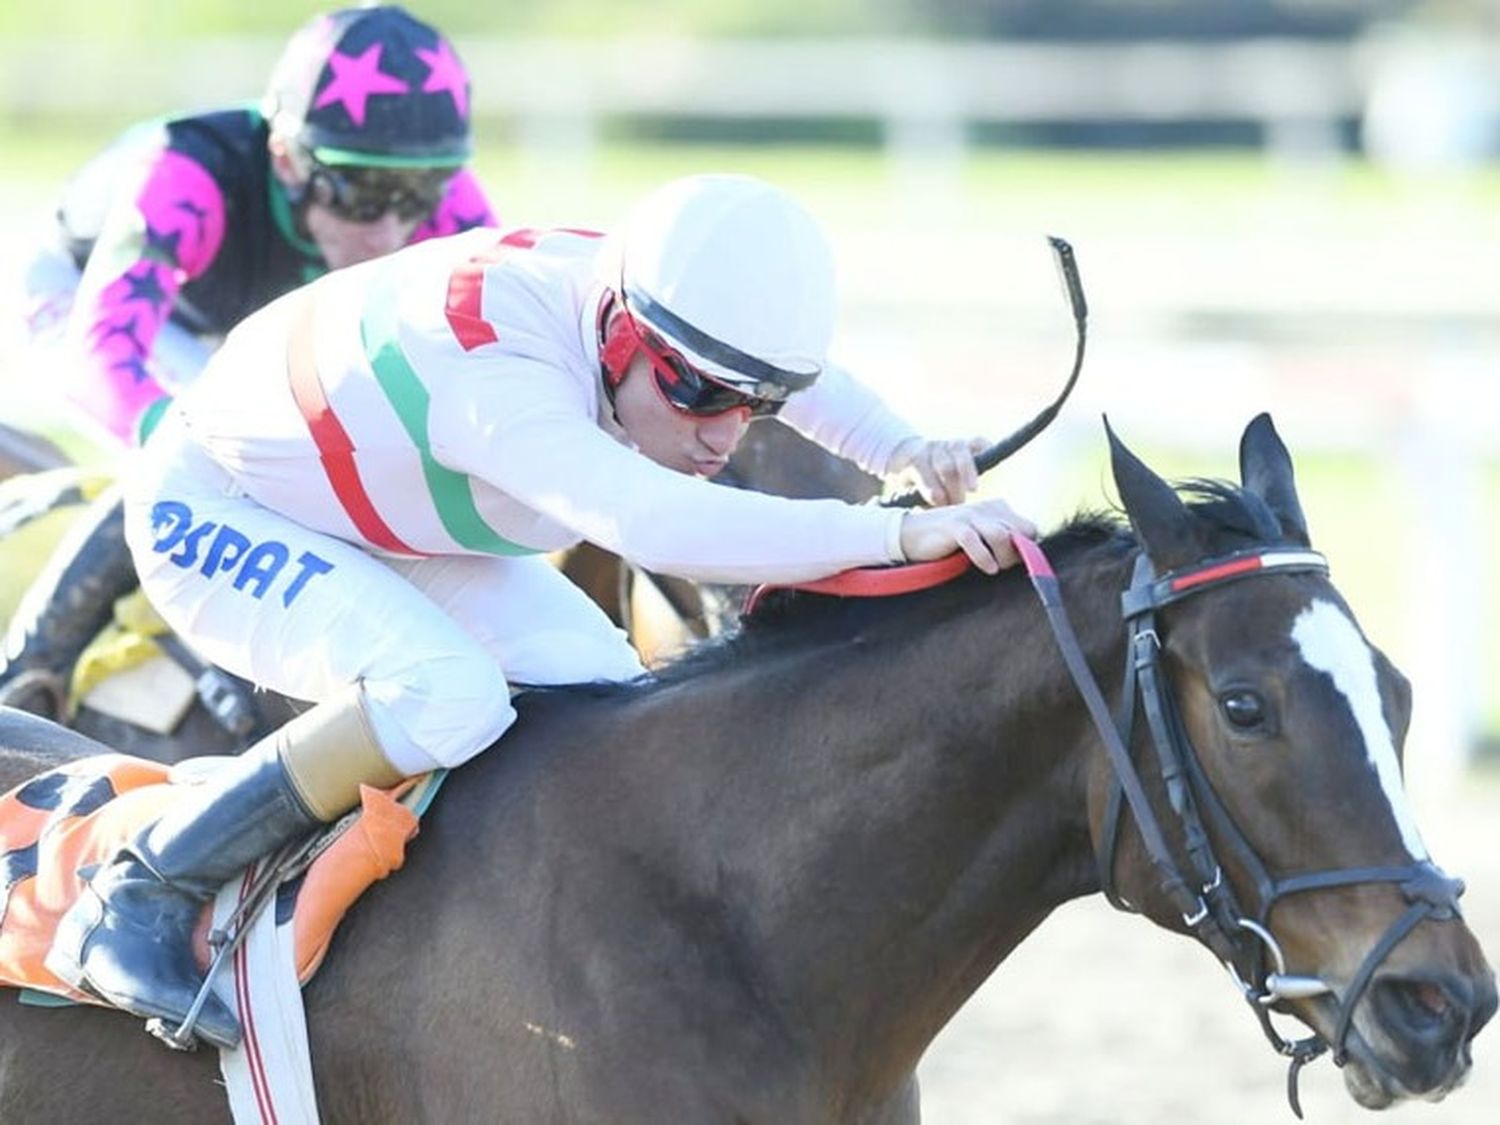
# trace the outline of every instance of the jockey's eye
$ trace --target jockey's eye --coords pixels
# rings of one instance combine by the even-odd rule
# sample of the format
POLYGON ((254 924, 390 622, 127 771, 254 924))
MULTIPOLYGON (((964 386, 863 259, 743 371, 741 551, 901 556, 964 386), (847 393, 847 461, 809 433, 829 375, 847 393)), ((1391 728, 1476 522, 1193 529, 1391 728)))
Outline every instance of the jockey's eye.
POLYGON ((1242 730, 1250 730, 1262 726, 1266 717, 1266 711, 1263 699, 1255 692, 1243 689, 1237 689, 1226 692, 1220 696, 1220 703, 1223 711, 1230 724, 1242 730))

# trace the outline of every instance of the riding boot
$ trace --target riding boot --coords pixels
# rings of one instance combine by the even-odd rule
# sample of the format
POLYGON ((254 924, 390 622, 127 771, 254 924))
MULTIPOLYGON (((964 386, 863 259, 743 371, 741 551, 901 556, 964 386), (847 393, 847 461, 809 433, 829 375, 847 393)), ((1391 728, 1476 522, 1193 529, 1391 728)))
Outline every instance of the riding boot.
POLYGON ((67 681, 80 654, 110 619, 115 601, 136 587, 137 577, 124 534, 123 506, 117 489, 112 488, 94 500, 57 546, 44 568, 32 582, 6 629, 0 666, 0 703, 57 718, 66 702, 67 681))
MULTIPOLYGON (((46 960, 47 968, 68 983, 146 1019, 160 1018, 179 1029, 205 982, 193 953, 192 935, 207 902, 250 863, 334 820, 357 803, 360 783, 389 787, 403 776, 380 751, 365 713, 359 684, 347 692, 306 712, 197 784, 186 786, 181 801, 133 838, 93 876, 61 922, 46 960)), ((210 991, 192 1033, 217 1046, 232 1049, 240 1040, 240 1025, 229 1008, 210 991)))

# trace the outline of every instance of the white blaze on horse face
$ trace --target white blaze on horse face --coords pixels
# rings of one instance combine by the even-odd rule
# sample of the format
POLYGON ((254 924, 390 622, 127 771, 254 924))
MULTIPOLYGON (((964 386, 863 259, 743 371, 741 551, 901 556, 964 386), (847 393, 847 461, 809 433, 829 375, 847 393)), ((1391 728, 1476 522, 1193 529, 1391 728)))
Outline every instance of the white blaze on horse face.
POLYGON ((1414 860, 1428 859, 1402 779, 1393 737, 1384 716, 1373 652, 1348 616, 1332 602, 1317 600, 1299 615, 1293 625, 1292 636, 1308 665, 1330 676, 1336 689, 1345 697, 1364 740, 1366 751, 1388 800, 1405 845, 1414 860))

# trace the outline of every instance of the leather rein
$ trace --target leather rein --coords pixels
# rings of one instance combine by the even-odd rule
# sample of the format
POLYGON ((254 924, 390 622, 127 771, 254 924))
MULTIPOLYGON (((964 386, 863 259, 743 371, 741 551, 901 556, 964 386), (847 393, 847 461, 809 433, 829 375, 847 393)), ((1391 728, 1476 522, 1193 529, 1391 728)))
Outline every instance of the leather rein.
POLYGON ((1218 957, 1252 1008, 1272 1046, 1290 1061, 1286 1092, 1291 1109, 1301 1119, 1297 1080, 1301 1068, 1330 1049, 1336 1066, 1347 1062, 1347 1041, 1355 1009, 1386 956, 1425 918, 1444 920, 1460 917, 1458 900, 1465 887, 1427 859, 1404 866, 1373 866, 1273 875, 1235 823, 1208 778, 1183 725, 1160 663, 1161 642, 1155 627, 1159 610, 1204 590, 1267 573, 1328 573, 1326 558, 1314 551, 1285 547, 1260 547, 1223 556, 1157 577, 1143 551, 1137 556, 1131 583, 1121 598, 1128 647, 1119 717, 1113 715, 1089 667, 1063 605, 1058 580, 1038 545, 1018 535, 1015 540, 1069 671, 1103 740, 1115 777, 1096 854, 1103 892, 1118 910, 1139 911, 1117 891, 1113 872, 1122 807, 1128 805, 1157 875, 1159 888, 1178 912, 1186 929, 1218 957), (1395 883, 1409 905, 1372 946, 1341 997, 1320 977, 1290 973, 1268 918, 1281 898, 1306 891, 1375 883, 1395 883), (1146 719, 1166 795, 1187 862, 1181 863, 1171 847, 1129 750, 1137 698, 1146 719), (1338 1015, 1331 1043, 1317 1032, 1298 1041, 1286 1038, 1271 1024, 1270 1011, 1285 1002, 1333 993, 1338 1015), (1214 842, 1229 855, 1252 888, 1254 909, 1246 910, 1225 878, 1214 842))

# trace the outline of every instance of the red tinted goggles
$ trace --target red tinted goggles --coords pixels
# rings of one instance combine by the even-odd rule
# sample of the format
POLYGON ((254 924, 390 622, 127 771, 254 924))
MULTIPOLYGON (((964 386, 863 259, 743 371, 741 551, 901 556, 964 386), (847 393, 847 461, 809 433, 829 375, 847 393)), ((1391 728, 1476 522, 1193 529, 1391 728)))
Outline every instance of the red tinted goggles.
POLYGON ((649 330, 644 330, 627 311, 624 316, 628 330, 634 337, 650 363, 657 387, 669 404, 682 413, 701 417, 714 416, 738 409, 746 409, 752 417, 764 417, 776 415, 785 403, 784 399, 772 399, 746 394, 701 372, 649 330))

